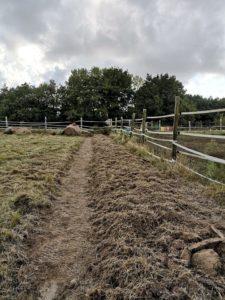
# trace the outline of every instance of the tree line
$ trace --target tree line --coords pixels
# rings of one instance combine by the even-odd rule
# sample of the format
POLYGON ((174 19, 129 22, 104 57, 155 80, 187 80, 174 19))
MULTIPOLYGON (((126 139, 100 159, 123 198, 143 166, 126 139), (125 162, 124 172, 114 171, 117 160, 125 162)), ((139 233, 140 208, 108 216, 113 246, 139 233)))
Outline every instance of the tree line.
MULTIPOLYGON (((225 98, 220 99, 206 98, 199 95, 191 95, 187 94, 182 83, 174 75, 164 74, 154 76, 147 74, 145 79, 131 74, 126 70, 119 68, 102 68, 95 67, 90 70, 84 69, 73 69, 68 79, 63 85, 57 85, 54 80, 36 86, 26 83, 20 85, 16 87, 11 87, 3 86, 0 91, 0 120, 4 120, 6 115, 9 120, 18 121, 31 121, 35 122, 44 120, 45 116, 51 121, 78 120, 81 116, 88 120, 103 120, 118 117, 131 118, 132 113, 135 112, 137 117, 141 117, 143 108, 146 108, 149 116, 168 114, 172 113, 174 109, 174 101, 175 95, 181 96, 182 100, 182 111, 189 111, 219 108, 225 108, 225 98)), ((204 115, 204 121, 213 121, 215 116, 204 115)), ((193 120, 198 120, 198 117, 193 117, 193 120)))

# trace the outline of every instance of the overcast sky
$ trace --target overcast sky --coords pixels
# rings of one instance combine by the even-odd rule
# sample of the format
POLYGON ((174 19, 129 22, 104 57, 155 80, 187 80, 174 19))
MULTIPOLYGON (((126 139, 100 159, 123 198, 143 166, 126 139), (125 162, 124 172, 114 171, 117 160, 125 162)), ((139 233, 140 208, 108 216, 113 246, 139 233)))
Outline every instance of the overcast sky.
POLYGON ((168 72, 183 82, 188 92, 206 96, 225 97, 225 0, 0 0, 0 85, 6 84, 12 86, 25 82, 37 84, 45 80, 54 79, 59 83, 63 83, 69 76, 71 69, 83 67, 89 68, 93 66, 108 67, 112 66, 121 67, 132 73, 145 77, 146 73, 155 74, 168 72))

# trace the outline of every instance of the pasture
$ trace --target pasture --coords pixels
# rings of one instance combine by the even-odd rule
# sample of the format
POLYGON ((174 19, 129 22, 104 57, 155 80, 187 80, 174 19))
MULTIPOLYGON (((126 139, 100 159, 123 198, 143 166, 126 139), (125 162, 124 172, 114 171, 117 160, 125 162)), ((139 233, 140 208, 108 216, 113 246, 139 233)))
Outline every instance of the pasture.
POLYGON ((25 259, 20 249, 21 244, 32 228, 38 209, 50 207, 57 191, 57 186, 66 169, 69 167, 73 153, 78 149, 81 139, 76 137, 72 139, 62 136, 47 134, 5 135, 0 132, 0 200, 0 238, 1 248, 0 255, 1 259, 0 272, 1 283, 0 284, 0 291, 1 299, 7 296, 9 286, 13 283, 8 282, 13 275, 12 272, 16 274, 20 265, 25 259), (14 252, 11 244, 15 246, 14 252))
MULTIPOLYGON (((216 202, 214 197, 209 197, 206 187, 162 160, 157 160, 149 155, 149 150, 156 151, 145 144, 136 143, 137 138, 130 139, 121 133, 113 134, 113 138, 100 134, 87 137, 68 137, 56 134, 40 133, 13 135, 1 135, 0 155, 1 235, 1 267, 0 272, 1 286, 0 293, 1 299, 40 299, 44 300, 63 299, 200 299, 221 299, 225 294, 224 283, 225 262, 224 241, 225 225, 224 221, 225 209, 216 202)), ((201 145, 204 151, 210 145, 201 145)), ((200 145, 191 144, 193 148, 200 145)))

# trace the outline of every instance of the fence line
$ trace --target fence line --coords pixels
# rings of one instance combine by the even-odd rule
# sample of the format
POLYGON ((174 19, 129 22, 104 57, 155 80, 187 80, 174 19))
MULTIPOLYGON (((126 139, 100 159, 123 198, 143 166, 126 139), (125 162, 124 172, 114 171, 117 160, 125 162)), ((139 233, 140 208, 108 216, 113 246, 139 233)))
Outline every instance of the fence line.
MULTIPOLYGON (((173 144, 176 143, 176 147, 182 148, 187 151, 191 151, 191 153, 180 151, 178 153, 196 158, 214 162, 222 164, 225 164, 225 160, 214 157, 194 150, 181 145, 175 142, 171 140, 167 140, 173 144)), ((178 163, 180 165, 191 172, 197 175, 214 183, 219 184, 225 186, 225 184, 221 182, 208 177, 174 160, 169 160, 163 157, 158 156, 148 151, 148 154, 158 159, 162 159, 168 162, 178 163)), ((122 132, 131 137, 133 135, 142 137, 143 135, 142 133, 130 132, 130 133, 127 131, 122 129, 122 132)), ((171 148, 162 145, 148 140, 146 141, 158 147, 162 148, 166 150, 170 150, 171 152, 171 148)), ((146 135, 145 135, 148 139, 150 137, 146 135)))
POLYGON ((209 161, 222 164, 225 164, 225 160, 223 159, 218 158, 213 156, 208 155, 203 153, 189 148, 179 144, 180 143, 178 143, 174 141, 171 143, 177 146, 177 147, 187 151, 188 152, 195 154, 199 156, 199 158, 208 160, 209 161))
POLYGON ((225 136, 221 135, 211 135, 194 133, 190 133, 180 132, 180 135, 186 136, 199 137, 203 138, 218 139, 225 140, 225 136))
MULTIPOLYGON (((151 144, 155 146, 166 150, 171 151, 172 156, 172 160, 170 160, 160 157, 163 159, 170 162, 172 161, 179 164, 182 164, 179 162, 177 162, 177 154, 189 156, 198 159, 209 161, 216 163, 225 165, 225 159, 223 159, 209 155, 184 146, 177 142, 177 138, 180 136, 188 136, 209 139, 214 139, 218 140, 223 141, 225 140, 225 136, 220 135, 216 135, 195 133, 190 133, 191 129, 191 123, 189 120, 189 127, 179 127, 179 117, 183 115, 195 115, 199 114, 220 113, 225 112, 225 108, 219 109, 207 110, 191 112, 180 112, 180 97, 175 97, 175 107, 174 114, 171 114, 159 116, 150 116, 146 117, 146 110, 143 110, 143 116, 141 119, 137 119, 133 118, 132 124, 133 124, 131 128, 124 129, 123 123, 121 123, 120 130, 127 135, 131 136, 139 136, 142 143, 146 142, 151 144), (161 126, 161 119, 170 117, 174 118, 173 132, 165 132, 150 130, 146 127, 146 121, 149 120, 159 119, 158 129, 160 130, 161 126), (152 135, 173 135, 173 139, 160 138, 149 136, 152 135), (171 148, 155 142, 155 141, 171 143, 171 148), (141 127, 137 129, 133 126, 136 121, 141 121, 141 127), (183 128, 188 128, 188 132, 179 131, 183 128), (179 149, 185 150, 183 151, 177 149, 179 149)), ((193 173, 212 182, 225 186, 225 184, 201 174, 194 170, 186 166, 183 166, 187 169, 193 173)), ((220 120, 220 126, 214 126, 214 128, 218 127, 221 131, 222 127, 223 129, 222 122, 223 117, 221 115, 220 120)), ((149 153, 156 158, 161 158, 154 154, 149 152, 149 153)))
MULTIPOLYGON (((225 108, 221 108, 223 109, 217 109, 207 110, 199 111, 185 112, 181 112, 182 117, 184 115, 188 115, 205 114, 215 113, 219 112, 217 113, 225 112, 225 108)), ((174 114, 166 114, 168 115, 154 116, 147 117, 147 119, 158 119, 174 117, 176 115, 174 114)))
MULTIPOLYGON (((5 129, 3 128, 14 127, 29 127, 33 129, 62 129, 69 125, 70 124, 74 123, 78 124, 82 129, 82 127, 92 129, 107 128, 110 126, 107 126, 107 121, 84 120, 82 118, 78 120, 72 121, 74 122, 68 121, 58 121, 56 122, 48 121, 46 117, 44 121, 43 122, 39 122, 35 121, 36 122, 22 121, 9 121, 7 117, 6 116, 5 120, 0 120, 0 128, 5 129), (95 124, 101 124, 101 126, 102 127, 93 126, 89 126, 90 123, 95 124), (106 124, 103 127, 102 125, 106 124)), ((111 120, 109 125, 112 126, 112 120, 111 120)))

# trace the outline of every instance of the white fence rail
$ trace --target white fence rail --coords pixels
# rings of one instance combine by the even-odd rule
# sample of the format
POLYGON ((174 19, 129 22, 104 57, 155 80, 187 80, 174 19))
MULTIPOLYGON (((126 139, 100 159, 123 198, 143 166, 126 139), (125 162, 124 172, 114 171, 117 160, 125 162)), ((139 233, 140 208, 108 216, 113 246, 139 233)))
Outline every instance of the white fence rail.
POLYGON ((34 129, 46 129, 44 130, 53 129, 63 129, 70 124, 75 123, 82 128, 84 128, 92 130, 109 127, 109 125, 107 125, 107 121, 96 121, 84 120, 82 119, 71 122, 72 121, 65 121, 51 122, 47 121, 47 118, 45 118, 44 122, 26 122, 20 121, 22 122, 16 121, 11 121, 6 117, 4 121, 0 119, 0 128, 3 129, 10 127, 28 127, 34 129), (95 126, 98 125, 100 126, 95 126))
MULTIPOLYGON (((141 142, 146 142, 161 149, 168 151, 171 151, 172 156, 172 160, 165 159, 165 157, 159 157, 153 153, 149 153, 154 157, 160 159, 162 158, 167 161, 182 164, 176 161, 177 154, 181 154, 198 159, 204 160, 215 163, 225 165, 225 159, 220 158, 212 156, 196 150, 190 148, 178 143, 179 136, 185 136, 194 138, 203 139, 218 140, 220 143, 225 141, 225 135, 213 134, 205 134, 197 132, 189 132, 195 129, 199 129, 204 130, 203 126, 197 127, 191 127, 191 120, 188 124, 188 127, 180 126, 179 128, 179 117, 183 115, 186 116, 217 113, 221 114, 220 117, 220 122, 219 126, 210 126, 206 129, 218 129, 223 130, 224 126, 223 125, 223 114, 220 113, 225 112, 225 108, 219 109, 207 110, 191 112, 180 112, 179 108, 180 106, 180 101, 179 97, 176 97, 175 102, 175 113, 159 116, 152 116, 146 117, 146 110, 143 110, 143 116, 141 119, 137 119, 133 118, 131 127, 127 127, 127 130, 125 130, 123 125, 127 123, 127 119, 120 123, 120 129, 122 133, 127 135, 131 137, 134 136, 139 137, 141 142), (161 131, 161 120, 166 118, 173 118, 174 120, 173 131, 165 132, 161 131), (151 122, 151 131, 147 128, 146 124, 148 120, 158 120, 158 130, 153 130, 152 121, 151 122), (168 143, 170 143, 171 147, 168 147, 168 143), (163 138, 160 138, 160 135, 163 135, 163 138), (140 128, 135 128, 135 125, 139 127, 140 128), (184 132, 186 128, 188 132, 184 132), (172 134, 173 139, 170 138, 172 134)), ((225 186, 225 184, 201 174, 194 170, 186 166, 183 166, 187 169, 203 178, 207 179, 212 182, 220 184, 225 186)))

